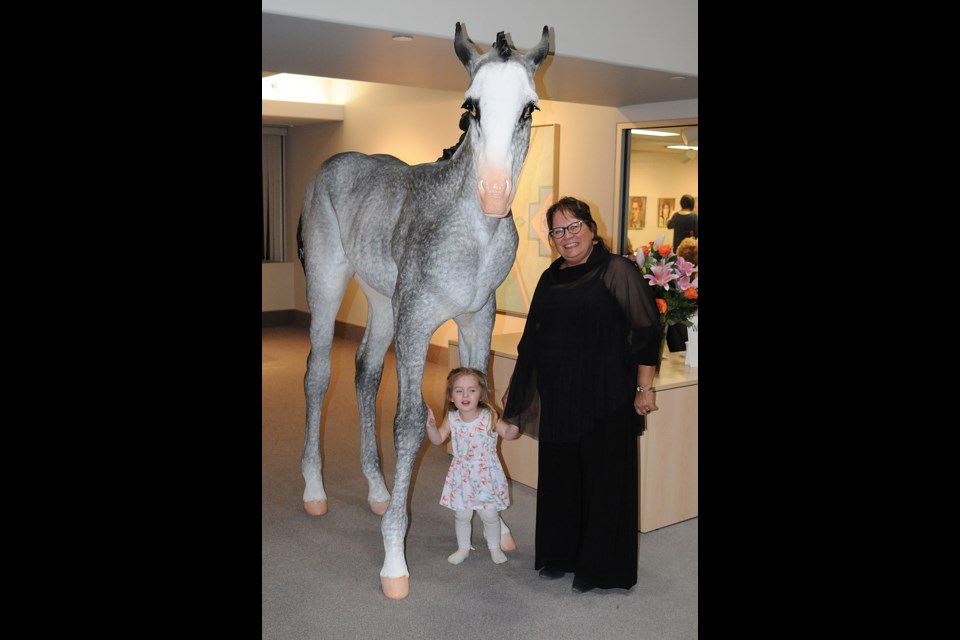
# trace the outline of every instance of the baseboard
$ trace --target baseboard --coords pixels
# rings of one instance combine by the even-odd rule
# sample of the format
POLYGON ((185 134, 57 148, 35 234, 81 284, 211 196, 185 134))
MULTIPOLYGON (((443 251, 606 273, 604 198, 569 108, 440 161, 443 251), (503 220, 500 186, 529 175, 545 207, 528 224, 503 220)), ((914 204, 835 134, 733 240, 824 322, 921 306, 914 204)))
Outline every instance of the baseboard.
POLYGON ((293 324, 295 324, 295 310, 282 310, 278 311, 262 311, 262 327, 283 326, 293 324))
POLYGON ((447 367, 449 366, 449 348, 431 344, 428 346, 427 361, 447 367))
POLYGON ((335 321, 334 336, 356 342, 360 342, 362 339, 365 332, 365 327, 346 323, 339 321, 335 321))
MULTIPOLYGON (((262 327, 284 326, 292 325, 310 328, 310 313, 298 310, 283 310, 279 311, 262 311, 262 327)), ((334 336, 359 343, 362 339, 366 328, 339 321, 335 321, 334 336)), ((427 361, 445 366, 449 366, 449 349, 431 343, 428 348, 427 361)), ((389 350, 393 350, 392 342, 389 350)))

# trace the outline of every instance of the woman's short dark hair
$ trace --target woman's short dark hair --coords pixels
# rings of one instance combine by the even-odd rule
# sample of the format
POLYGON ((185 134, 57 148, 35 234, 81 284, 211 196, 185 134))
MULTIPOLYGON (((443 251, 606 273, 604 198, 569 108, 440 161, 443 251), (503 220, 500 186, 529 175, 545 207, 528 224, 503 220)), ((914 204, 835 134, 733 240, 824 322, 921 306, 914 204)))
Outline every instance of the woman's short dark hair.
POLYGON ((680 201, 680 205, 682 209, 688 209, 692 210, 694 206, 694 200, 693 196, 685 194, 681 197, 680 201))
POLYGON ((554 214, 559 211, 564 211, 569 215, 585 222, 594 234, 597 246, 603 249, 608 250, 603 239, 598 235, 597 226, 592 216, 589 205, 584 202, 572 197, 563 197, 550 207, 545 215, 550 229, 554 228, 553 222, 554 214))

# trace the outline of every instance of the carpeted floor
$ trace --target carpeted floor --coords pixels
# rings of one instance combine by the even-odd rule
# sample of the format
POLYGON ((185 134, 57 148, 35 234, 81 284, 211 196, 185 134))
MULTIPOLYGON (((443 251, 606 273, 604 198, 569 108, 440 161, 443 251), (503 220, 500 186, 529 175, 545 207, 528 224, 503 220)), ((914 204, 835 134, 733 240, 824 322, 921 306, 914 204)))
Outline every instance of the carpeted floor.
MULTIPOLYGON (((334 375, 324 405, 321 435, 324 486, 329 498, 329 513, 319 519, 306 515, 302 507, 303 482, 299 467, 305 420, 303 380, 310 339, 305 328, 288 326, 262 328, 262 636, 265 640, 377 638, 551 639, 612 638, 696 638, 698 633, 698 519, 694 519, 639 536, 639 582, 632 590, 599 590, 577 595, 570 590, 572 575, 553 581, 541 580, 533 567, 536 490, 512 482, 512 506, 502 514, 519 544, 506 563, 495 566, 486 550, 479 518, 474 519, 473 541, 476 549, 462 565, 451 566, 445 558, 456 549, 453 512, 437 504, 450 459, 443 446, 424 445, 414 473, 406 557, 410 575, 410 596, 402 601, 387 600, 379 589, 379 572, 383 558, 380 518, 370 511, 366 501, 367 485, 359 467, 358 417, 353 381, 356 343, 336 338, 332 355, 334 375)), ((387 486, 392 486, 395 458, 392 436, 397 390, 395 360, 389 352, 378 399, 378 435, 387 486)), ((423 394, 436 413, 442 406, 446 367, 427 362, 423 394)))

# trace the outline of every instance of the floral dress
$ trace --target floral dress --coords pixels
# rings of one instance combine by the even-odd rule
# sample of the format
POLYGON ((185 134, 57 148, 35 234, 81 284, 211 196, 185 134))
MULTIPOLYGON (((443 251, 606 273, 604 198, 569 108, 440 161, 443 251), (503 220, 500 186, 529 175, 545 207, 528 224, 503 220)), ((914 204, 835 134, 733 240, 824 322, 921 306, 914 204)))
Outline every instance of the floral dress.
POLYGON ((498 434, 490 431, 491 413, 483 409, 478 418, 470 422, 462 421, 458 411, 451 411, 448 415, 451 431, 453 458, 446 477, 440 500, 441 505, 454 510, 494 508, 499 511, 508 508, 510 504, 507 481, 496 451, 498 434))

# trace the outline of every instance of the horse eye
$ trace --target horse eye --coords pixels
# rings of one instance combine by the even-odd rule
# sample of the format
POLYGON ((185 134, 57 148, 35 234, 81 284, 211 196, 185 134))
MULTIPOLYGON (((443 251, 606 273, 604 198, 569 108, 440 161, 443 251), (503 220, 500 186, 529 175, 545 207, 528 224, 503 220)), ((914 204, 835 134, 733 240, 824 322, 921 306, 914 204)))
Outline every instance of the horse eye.
POLYGON ((469 98, 462 104, 461 108, 469 110, 471 117, 476 118, 478 117, 478 106, 474 100, 469 98))
POLYGON ((534 103, 530 101, 525 107, 523 112, 521 116, 521 121, 528 120, 532 118, 532 114, 533 110, 540 110, 538 106, 534 103))

